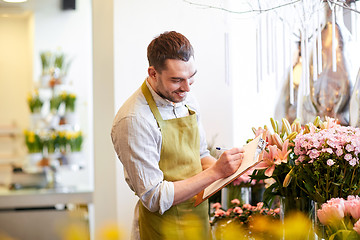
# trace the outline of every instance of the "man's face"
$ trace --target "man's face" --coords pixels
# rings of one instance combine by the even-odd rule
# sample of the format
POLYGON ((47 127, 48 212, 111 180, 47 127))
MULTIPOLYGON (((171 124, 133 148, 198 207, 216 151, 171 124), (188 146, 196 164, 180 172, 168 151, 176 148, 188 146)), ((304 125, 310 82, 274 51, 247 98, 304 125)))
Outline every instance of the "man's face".
POLYGON ((194 76, 197 71, 195 67, 195 62, 193 56, 186 62, 181 60, 169 59, 165 61, 166 68, 160 72, 162 73, 156 72, 155 90, 160 96, 171 101, 172 102, 177 103, 182 101, 186 99, 187 94, 190 90, 190 85, 192 85, 194 81, 194 76))

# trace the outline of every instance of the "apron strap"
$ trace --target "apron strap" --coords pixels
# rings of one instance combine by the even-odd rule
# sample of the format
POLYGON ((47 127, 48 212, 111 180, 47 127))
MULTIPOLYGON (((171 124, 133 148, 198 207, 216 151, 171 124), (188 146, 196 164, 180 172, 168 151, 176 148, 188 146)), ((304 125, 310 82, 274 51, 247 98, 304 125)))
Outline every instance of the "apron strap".
POLYGON ((155 118, 156 119, 159 126, 160 128, 160 126, 163 121, 163 120, 160 113, 158 109, 151 93, 149 89, 146 84, 146 80, 142 83, 141 89, 144 95, 155 118))

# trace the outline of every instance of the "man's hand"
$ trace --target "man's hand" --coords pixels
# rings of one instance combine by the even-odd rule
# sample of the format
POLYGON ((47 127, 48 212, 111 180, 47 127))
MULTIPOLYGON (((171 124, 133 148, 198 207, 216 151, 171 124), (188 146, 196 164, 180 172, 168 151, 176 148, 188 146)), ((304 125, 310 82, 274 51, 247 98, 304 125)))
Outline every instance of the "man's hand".
POLYGON ((185 201, 192 197, 208 186, 215 181, 221 178, 224 178, 234 173, 238 169, 241 164, 242 160, 244 156, 244 150, 241 148, 234 148, 224 152, 220 157, 215 163, 211 165, 210 159, 203 159, 202 163, 204 170, 198 174, 186 179, 174 182, 174 198, 173 205, 175 205, 185 201))
POLYGON ((240 166, 243 158, 244 156, 244 152, 243 148, 233 148, 231 149, 223 152, 219 159, 216 162, 212 167, 213 167, 216 174, 217 174, 218 179, 227 177, 234 173, 240 166))

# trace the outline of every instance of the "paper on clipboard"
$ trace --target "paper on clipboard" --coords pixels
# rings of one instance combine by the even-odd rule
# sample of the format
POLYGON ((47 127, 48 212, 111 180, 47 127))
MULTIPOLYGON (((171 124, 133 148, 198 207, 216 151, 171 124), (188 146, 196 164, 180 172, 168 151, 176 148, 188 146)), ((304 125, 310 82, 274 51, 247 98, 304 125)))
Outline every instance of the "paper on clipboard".
POLYGON ((260 135, 247 144, 243 146, 244 152, 244 157, 242 161, 241 165, 237 171, 231 175, 225 178, 217 180, 210 185, 206 188, 202 192, 198 194, 197 198, 202 198, 197 200, 195 204, 196 206, 221 189, 244 173, 250 168, 256 165, 259 161, 259 156, 265 147, 266 146, 266 142, 260 135))

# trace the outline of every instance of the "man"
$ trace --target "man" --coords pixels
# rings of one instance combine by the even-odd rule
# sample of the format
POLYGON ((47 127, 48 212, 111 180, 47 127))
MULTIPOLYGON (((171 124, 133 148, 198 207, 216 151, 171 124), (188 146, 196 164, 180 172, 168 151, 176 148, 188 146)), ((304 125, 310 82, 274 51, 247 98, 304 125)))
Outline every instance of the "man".
POLYGON ((194 208, 195 195, 218 179, 226 177, 235 172, 240 165, 243 157, 243 150, 238 148, 225 151, 217 161, 208 152, 204 131, 200 121, 197 102, 190 93, 190 86, 194 83, 196 72, 193 49, 187 38, 179 33, 173 31, 161 34, 150 43, 147 50, 149 64, 148 71, 148 76, 142 85, 124 104, 118 112, 114 120, 111 134, 115 150, 124 167, 126 181, 130 187, 140 199, 135 210, 135 218, 132 239, 184 239, 184 233, 187 229, 197 227, 196 231, 201 235, 201 239, 208 238, 209 229, 207 201, 194 208))

